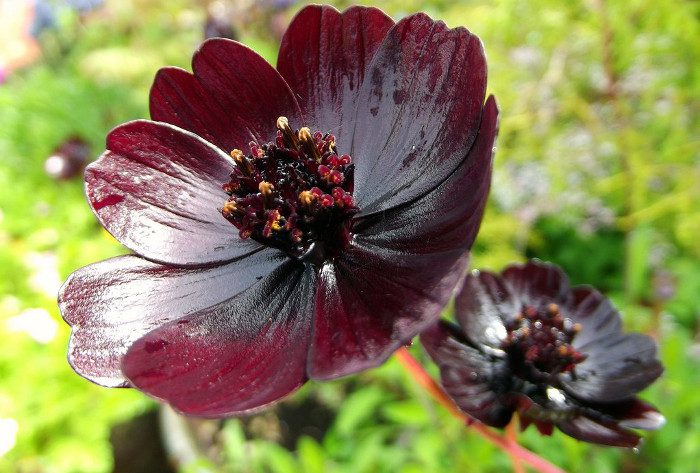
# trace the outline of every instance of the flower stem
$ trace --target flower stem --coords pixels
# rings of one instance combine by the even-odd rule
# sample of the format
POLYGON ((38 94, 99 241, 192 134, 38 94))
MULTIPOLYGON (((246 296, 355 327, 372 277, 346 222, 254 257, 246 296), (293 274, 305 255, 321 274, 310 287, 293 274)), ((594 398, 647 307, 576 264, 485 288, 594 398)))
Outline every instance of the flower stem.
MULTIPOLYGON (((511 444, 518 445, 517 438, 517 414, 513 416, 513 417, 510 423, 506 426, 505 433, 505 437, 511 444)), ((525 469, 523 465, 521 460, 516 456, 511 454, 511 459, 513 466, 514 473, 525 473, 525 469)))
POLYGON ((411 375, 436 401, 442 405, 455 417, 464 423, 475 432, 508 454, 513 459, 515 472, 520 473, 522 469, 521 461, 529 465, 534 469, 542 473, 564 473, 564 471, 530 451, 519 445, 514 438, 507 438, 498 434, 488 427, 463 413, 447 395, 444 391, 430 376, 419 362, 410 354, 406 348, 402 347, 394 353, 399 362, 411 375))

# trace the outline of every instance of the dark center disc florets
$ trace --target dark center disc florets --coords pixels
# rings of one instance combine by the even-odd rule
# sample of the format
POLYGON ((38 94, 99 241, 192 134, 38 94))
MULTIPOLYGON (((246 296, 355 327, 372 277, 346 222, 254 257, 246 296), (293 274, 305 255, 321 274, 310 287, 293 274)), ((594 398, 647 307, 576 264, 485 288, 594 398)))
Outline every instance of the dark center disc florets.
POLYGON ((582 361, 587 357, 575 349, 570 343, 581 328, 580 324, 575 324, 569 319, 563 317, 557 304, 552 303, 540 310, 527 305, 517 314, 516 318, 506 325, 507 335, 501 347, 508 355, 512 371, 523 379, 532 383, 550 382, 559 373, 570 373, 575 377, 574 366, 582 361))
POLYGON ((331 257, 349 242, 350 217, 358 211, 352 196, 353 184, 353 165, 350 155, 338 155, 334 136, 328 133, 312 132, 305 126, 294 133, 285 117, 280 117, 277 121, 278 132, 274 143, 261 144, 250 142, 250 154, 246 155, 240 150, 230 152, 236 164, 228 183, 223 185, 223 189, 230 196, 222 208, 222 215, 238 229, 242 239, 251 238, 265 245, 283 250, 295 258, 314 253, 314 259, 331 257))

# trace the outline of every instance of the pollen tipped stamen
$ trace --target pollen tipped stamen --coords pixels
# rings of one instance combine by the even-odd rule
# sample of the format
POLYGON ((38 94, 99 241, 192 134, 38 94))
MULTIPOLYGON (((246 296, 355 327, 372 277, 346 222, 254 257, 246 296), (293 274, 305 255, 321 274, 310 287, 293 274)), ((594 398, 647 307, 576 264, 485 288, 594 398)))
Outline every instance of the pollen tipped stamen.
POLYGON ((502 349, 508 353, 515 370, 521 376, 532 382, 538 382, 545 378, 551 378, 561 373, 571 372, 574 377, 574 366, 582 361, 587 357, 575 349, 571 344, 574 337, 580 330, 580 325, 572 322, 562 316, 559 306, 555 304, 549 304, 545 309, 540 311, 531 306, 525 306, 506 327, 508 333, 502 345, 502 349))
POLYGON ((299 150, 299 141, 297 136, 294 132, 289 125, 288 119, 282 116, 278 118, 276 123, 277 129, 281 132, 284 142, 287 147, 295 150, 299 150))
POLYGON ((241 238, 253 238, 263 244, 284 250, 292 256, 305 257, 314 241, 322 241, 323 245, 317 245, 312 257, 317 260, 320 250, 323 254, 334 253, 348 244, 349 220, 358 210, 352 197, 352 158, 347 155, 338 156, 333 135, 314 132, 305 127, 294 132, 284 116, 277 120, 278 135, 274 143, 259 144, 255 142, 249 143, 250 153, 247 157, 237 148, 230 153, 236 164, 229 183, 222 184, 222 188, 230 197, 222 209, 223 216, 238 228, 241 238))
POLYGON ((299 140, 304 147, 307 153, 308 154, 313 157, 316 162, 321 162, 321 156, 319 151, 316 145, 314 138, 311 134, 310 129, 306 127, 302 127, 298 133, 299 140))
POLYGON ((252 164, 242 151, 238 149, 233 149, 230 154, 237 166, 243 173, 244 175, 248 176, 252 174, 253 170, 252 164))

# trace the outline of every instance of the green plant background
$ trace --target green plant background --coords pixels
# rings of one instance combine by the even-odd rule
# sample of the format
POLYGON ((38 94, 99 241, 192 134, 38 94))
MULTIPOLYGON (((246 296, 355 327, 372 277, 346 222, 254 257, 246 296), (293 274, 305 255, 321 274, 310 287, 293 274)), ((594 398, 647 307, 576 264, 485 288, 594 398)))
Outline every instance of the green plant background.
MULTIPOLYGON (((563 2, 554 0, 393 1, 372 2, 396 18, 421 10, 454 26, 464 25, 482 38, 489 62, 489 91, 498 97, 501 117, 492 197, 474 250, 473 267, 497 269, 533 256, 562 265, 575 283, 595 284, 611 297, 624 314, 626 327, 657 336, 667 371, 661 380, 642 395, 661 408, 668 425, 649 435, 638 452, 585 445, 558 433, 543 438, 530 429, 520 436, 523 445, 571 472, 698 472, 700 459, 700 308, 700 184, 700 73, 700 3, 688 1, 596 0, 563 2), (665 286, 672 287, 672 298, 660 297, 665 286)), ((188 67, 191 54, 201 40, 204 15, 201 3, 190 1, 114 0, 84 19, 64 10, 57 28, 42 35, 44 55, 39 62, 14 74, 0 89, 0 419, 14 419, 18 427, 14 446, 0 458, 0 472, 109 472, 113 465, 109 436, 111 426, 154 408, 156 403, 135 391, 102 389, 73 374, 65 359, 69 330, 61 320, 55 302, 55 286, 76 268, 126 251, 98 226, 85 201, 80 179, 57 184, 43 172, 43 162, 59 142, 76 133, 89 140, 94 157, 102 151, 107 131, 121 122, 147 116, 147 93, 155 71, 166 64, 188 67), (56 337, 41 344, 9 323, 24 310, 43 308, 58 325, 56 337)), ((511 467, 507 456, 464 428, 424 394, 393 359, 380 368, 330 383, 310 383, 284 403, 290 407, 312 401, 331 411, 330 426, 320 439, 302 435, 290 449, 250 432, 250 421, 227 420, 217 437, 219 452, 181 466, 181 471, 360 472, 501 472, 511 467)), ((241 40, 274 63, 278 42, 260 18, 238 24, 241 40)), ((410 351, 429 364, 418 345, 410 351)), ((260 418, 275 421, 275 409, 260 418)), ((351 2, 336 1, 341 9, 351 2)))

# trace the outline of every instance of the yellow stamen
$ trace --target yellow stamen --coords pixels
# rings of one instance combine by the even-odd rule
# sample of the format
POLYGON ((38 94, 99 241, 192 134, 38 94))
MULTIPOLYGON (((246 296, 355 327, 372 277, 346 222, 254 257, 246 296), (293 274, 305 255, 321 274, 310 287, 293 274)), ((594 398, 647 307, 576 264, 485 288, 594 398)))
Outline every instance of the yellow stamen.
POLYGON ((231 156, 237 164, 241 164, 243 161, 245 157, 244 153, 240 150, 239 149, 235 149, 230 152, 231 156))
POLYGON ((312 204, 315 200, 316 198, 310 191, 306 190, 302 191, 299 195, 299 202, 303 205, 308 206, 312 204))
POLYGON ((270 183, 266 181, 261 181, 258 186, 260 192, 265 196, 267 196, 271 195, 273 190, 274 190, 274 186, 270 183))
POLYGON ((321 162, 321 156, 315 144, 311 133, 309 127, 303 127, 298 131, 299 140, 306 148, 307 153, 313 157, 317 162, 321 162))
POLYGON ((279 231, 283 229, 284 227, 280 222, 279 217, 278 219, 272 222, 271 227, 273 231, 279 231))
POLYGON ((289 126, 289 122, 287 118, 287 117, 282 116, 277 119, 276 125, 279 130, 283 131, 286 129, 290 128, 289 126))
POLYGON ((276 125, 278 129, 282 132, 284 138, 287 145, 294 149, 299 149, 299 142, 297 137, 294 133, 289 125, 289 122, 287 118, 282 116, 277 119, 276 125))
POLYGON ((223 213, 227 215, 231 215, 235 213, 238 209, 238 208, 235 202, 231 201, 227 201, 224 205, 222 211, 223 213))

